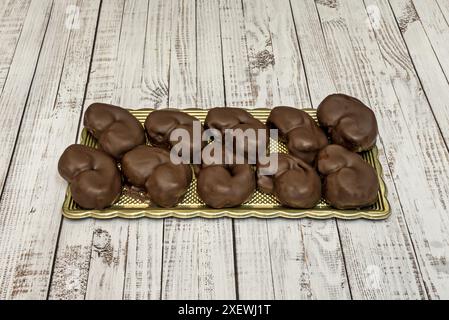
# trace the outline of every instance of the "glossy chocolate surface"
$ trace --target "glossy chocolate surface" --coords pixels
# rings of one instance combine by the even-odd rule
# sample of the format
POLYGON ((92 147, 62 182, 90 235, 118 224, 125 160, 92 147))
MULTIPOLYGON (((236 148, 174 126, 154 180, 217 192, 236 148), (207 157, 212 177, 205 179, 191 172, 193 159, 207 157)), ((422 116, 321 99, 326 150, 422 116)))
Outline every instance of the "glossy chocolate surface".
MULTIPOLYGON (((254 136, 249 135, 244 141, 244 149, 243 151, 245 158, 248 154, 248 150, 259 150, 259 147, 266 147, 265 145, 261 146, 258 145, 259 141, 259 130, 265 130, 262 132, 266 133, 266 126, 247 111, 243 109, 230 107, 217 107, 209 110, 205 120, 204 127, 207 129, 215 129, 219 131, 224 140, 225 130, 230 129, 236 130, 240 129, 243 133, 248 129, 256 130, 254 136)), ((235 137, 234 142, 234 151, 235 149, 237 140, 235 137)), ((257 154, 255 159, 250 160, 256 163, 257 154)), ((242 142, 241 138, 239 142, 242 142)))
POLYGON ((134 186, 146 191, 152 202, 162 207, 173 207, 180 201, 188 189, 192 179, 192 171, 189 165, 183 164, 173 164, 170 159, 170 152, 161 148, 143 145, 137 147, 125 154, 122 160, 122 171, 128 182, 134 186))
POLYGON ((60 174, 65 180, 69 182, 73 200, 80 206, 86 209, 102 209, 111 205, 120 195, 122 186, 120 173, 117 167, 115 160, 103 151, 96 150, 86 146, 80 145, 70 145, 63 153, 60 158, 58 165, 58 170, 60 174))
POLYGON ((315 165, 316 156, 319 151, 328 144, 328 140, 324 132, 308 114, 302 110, 290 107, 280 106, 272 110, 268 119, 267 120, 267 126, 270 128, 278 129, 279 138, 286 142, 289 152, 296 157, 301 159, 311 165, 315 165))
POLYGON ((249 164, 235 164, 233 165, 211 165, 201 168, 199 171, 197 179, 197 191, 200 198, 209 206, 215 208, 223 208, 239 206, 250 198, 254 192, 256 186, 254 169, 249 164))
POLYGON ((166 109, 167 110, 155 110, 149 114, 145 122, 145 128, 149 138, 150 143, 154 146, 170 150, 179 140, 171 141, 170 136, 175 129, 186 129, 190 136, 190 141, 184 141, 186 150, 190 150, 190 158, 192 158, 195 151, 200 151, 204 144, 201 140, 201 135, 203 131, 203 127, 198 119, 182 111, 166 109), (196 121, 199 125, 201 130, 199 140, 194 139, 193 126, 196 121))
POLYGON ((350 151, 339 145, 333 145, 328 146, 319 152, 318 159, 318 167, 319 173, 324 177, 323 188, 323 195, 330 205, 339 209, 352 209, 364 207, 372 204, 377 200, 377 196, 379 189, 379 183, 377 175, 373 167, 363 160, 361 156, 356 153, 350 151))
POLYGON ((289 154, 278 153, 278 170, 271 175, 260 175, 260 165, 257 172, 257 184, 259 189, 265 193, 274 194, 282 205, 294 208, 313 208, 319 201, 321 197, 321 181, 315 169, 302 160, 289 154))
POLYGON ((317 110, 317 115, 320 125, 326 129, 333 143, 341 145, 351 151, 359 152, 371 149, 375 144, 378 132, 377 122, 373 111, 359 100, 353 97, 342 94, 334 94, 327 97, 322 101, 317 110))
POLYGON ((120 159, 128 151, 137 146, 145 143, 145 133, 143 128, 139 121, 127 110, 116 106, 100 103, 94 103, 87 108, 84 118, 84 125, 89 132, 97 139, 101 149, 116 159, 120 159))

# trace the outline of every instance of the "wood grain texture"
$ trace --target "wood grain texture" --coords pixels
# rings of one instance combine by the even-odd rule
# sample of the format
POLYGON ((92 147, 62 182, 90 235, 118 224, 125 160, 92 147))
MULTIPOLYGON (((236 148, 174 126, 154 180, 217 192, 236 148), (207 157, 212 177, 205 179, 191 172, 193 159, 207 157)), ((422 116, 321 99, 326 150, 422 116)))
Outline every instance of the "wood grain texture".
POLYGON ((425 93, 431 105, 437 121, 447 144, 449 141, 449 84, 447 80, 449 75, 449 59, 447 59, 447 53, 449 49, 449 27, 436 2, 434 1, 389 1, 394 12, 398 24, 409 53, 420 80, 425 93))
MULTIPOLYGON (((404 133, 409 133, 408 137, 404 137, 397 145, 396 158, 391 167, 404 211, 405 216, 426 288, 429 298, 441 298, 448 297, 447 274, 446 260, 449 253, 449 248, 447 240, 448 220, 446 212, 448 200, 448 154, 445 143, 433 116, 429 103, 425 97, 430 95, 424 93, 415 72, 411 69, 413 65, 408 58, 405 65, 408 72, 399 72, 403 67, 395 63, 395 68, 391 68, 391 59, 389 74, 400 75, 391 79, 402 109, 404 133), (407 157, 404 153, 413 154, 414 164, 410 164, 411 156, 407 157), (402 151, 413 149, 417 151, 402 151)), ((387 35, 386 30, 390 32, 389 37, 395 37, 400 39, 400 30, 394 20, 391 12, 385 2, 379 2, 378 6, 384 19, 386 29, 379 29, 376 33, 379 39, 387 35)), ((396 6, 391 3, 398 21, 400 16, 396 6)), ((409 31, 419 24, 412 22, 408 26, 409 31)), ((422 70, 417 73, 421 80, 421 74, 426 71, 422 70)), ((381 47, 385 47, 385 42, 379 41, 381 47)), ((404 48, 404 43, 399 41, 400 48, 404 48)), ((407 46, 413 58, 412 48, 407 46)))
POLYGON ((244 23, 241 2, 236 0, 219 0, 220 12, 220 19, 222 46, 223 69, 225 88, 225 100, 227 106, 232 106, 249 107, 254 106, 253 89, 251 84, 245 32, 242 30, 244 23))
MULTIPOLYGON (((248 251, 254 251, 260 256, 269 253, 273 286, 273 297, 277 299, 314 299, 325 298, 340 299, 350 297, 338 235, 334 221, 296 221, 278 219, 266 221, 266 229, 260 229, 260 233, 267 232, 268 253, 263 242, 261 247, 244 249, 248 251)), ((247 42, 250 54, 250 68, 252 81, 258 89, 254 91, 264 106, 271 107, 278 105, 287 105, 299 107, 311 107, 304 70, 289 2, 285 1, 272 2, 247 0, 244 4, 245 27, 247 42)), ((245 295, 252 296, 250 283, 255 279, 239 277, 239 287, 245 295)), ((259 261, 248 259, 244 264, 237 260, 237 266, 248 273, 253 269, 257 270, 259 261)), ((242 242, 248 242, 243 238, 244 234, 256 233, 256 230, 245 230, 239 225, 242 235, 242 242)))
MULTIPOLYGON (((422 296, 422 286, 406 228, 399 218, 401 205, 397 200, 393 183, 387 171, 385 177, 390 193, 393 215, 389 220, 375 224, 370 223, 338 221, 342 245, 344 252, 351 293, 354 298, 406 298, 422 296)), ((299 31, 300 44, 304 55, 308 52, 305 58, 307 77, 309 81, 309 87, 312 96, 319 96, 311 92, 326 90, 327 94, 337 91, 344 92, 356 96, 369 103, 363 79, 370 79, 373 74, 360 75, 359 64, 348 31, 349 25, 353 22, 343 17, 339 7, 341 2, 330 5, 326 2, 317 2, 316 7, 312 0, 307 2, 292 4, 296 22, 301 18, 297 14, 308 12, 305 16, 312 20, 303 21, 299 31), (314 68, 307 68, 307 62, 312 61, 314 57, 312 48, 321 48, 322 52, 315 56, 326 63, 320 68, 320 62, 315 61, 314 68), (317 87, 312 86, 318 83, 318 74, 322 81, 324 76, 331 77, 324 81, 331 86, 323 89, 322 84, 317 87), (314 33, 314 37, 302 37, 306 33, 314 33), (308 30, 308 26, 312 26, 313 30, 308 30), (318 32, 322 26, 322 34, 318 32)), ((381 160, 385 167, 386 163, 383 153, 382 144, 378 143, 381 153, 381 160)), ((380 137, 384 140, 383 127, 381 122, 380 137)), ((359 25, 360 29, 364 28, 367 24, 359 25)), ((374 82, 366 80, 370 84, 374 82)))
MULTIPOLYGON (((2 298, 27 299, 41 299, 47 296, 48 288, 61 219, 60 204, 64 197, 62 183, 55 170, 59 156, 65 146, 70 143, 78 125, 79 113, 84 95, 84 89, 87 77, 91 51, 88 43, 92 43, 95 33, 95 28, 98 15, 99 1, 58 1, 54 5, 37 67, 36 74, 31 88, 10 171, 0 205, 2 214, 1 231, 1 242, 2 298), (66 9, 69 4, 78 6, 83 28, 75 30, 71 21, 67 22, 66 9), (48 172, 54 172, 50 177, 48 172)), ((52 3, 39 1, 37 5, 31 4, 30 8, 38 12, 41 6, 45 17, 52 3)))
MULTIPOLYGON (((256 92, 261 96, 267 96, 266 87, 254 88, 255 84, 252 80, 248 52, 249 48, 246 39, 245 26, 246 22, 241 1, 220 1, 220 22, 222 33, 223 64, 226 106, 239 106, 251 108, 257 99, 256 92)), ((274 291, 266 221, 258 219, 233 220, 234 232, 236 270, 238 285, 238 299, 269 299, 274 298, 274 291)))
POLYGON ((178 108, 195 107, 196 103, 197 88, 196 83, 196 70, 197 66, 196 53, 196 2, 193 0, 181 0, 172 2, 172 18, 171 41, 170 72, 170 86, 169 105, 178 108))
POLYGON ((295 299, 441 299, 449 297, 448 261, 449 257, 449 219, 446 212, 449 204, 449 83, 449 1, 443 0, 167 0, 0 0, 0 103, 3 113, 0 119, 2 151, 0 161, 0 299, 161 299, 295 299), (62 220, 60 209, 67 184, 56 173, 57 160, 64 148, 78 139, 84 110, 94 101, 118 104, 130 108, 169 108, 236 106, 248 108, 287 105, 300 108, 317 106, 326 95, 337 91, 357 96, 374 109, 379 123, 380 135, 378 145, 393 214, 387 221, 357 221, 193 219, 82 221, 62 220))
MULTIPOLYGON (((236 295, 234 272, 232 219, 171 219, 165 219, 162 290, 162 299, 234 299, 236 295)), ((207 108, 224 105, 224 96, 219 17, 219 6, 212 1, 180 2, 184 8, 174 7, 174 13, 172 23, 172 33, 176 46, 172 47, 170 66, 171 71, 169 93, 170 108, 182 108, 194 105, 199 108, 207 108), (192 56, 195 56, 194 62, 186 64, 192 56), (194 19, 193 29, 186 30, 194 19), (191 36, 196 33, 196 37, 191 36)))
MULTIPOLYGON (((53 274, 49 294, 49 299, 84 299, 86 293, 93 242, 94 232, 99 233, 102 229, 95 229, 95 220, 75 221, 63 218, 55 261, 53 274)), ((123 1, 109 1, 102 4, 96 34, 95 44, 86 92, 86 100, 82 103, 86 106, 95 101, 111 102, 115 86, 115 68, 117 61, 118 46, 124 5, 123 1)), ((79 136, 73 135, 71 143, 74 143, 79 140, 79 136)), ((61 190, 67 185, 61 180, 61 190)), ((79 121, 83 121, 81 116, 79 121)))
MULTIPOLYGON (((135 292, 127 290, 126 295, 138 295, 143 289, 146 295, 158 298, 160 287, 154 279, 160 279, 160 263, 162 235, 162 221, 148 220, 123 221, 117 220, 109 221, 95 221, 94 233, 88 281, 86 291, 86 299, 123 299, 127 283, 138 283, 139 279, 145 279, 149 282, 143 280, 142 287, 136 287, 135 292), (144 256, 147 263, 135 265, 135 257, 144 256), (96 244, 96 235, 99 230, 100 236, 99 253, 96 244), (131 259, 132 266, 128 275, 128 255, 131 259), (150 278, 147 273, 157 270, 157 274, 151 274, 150 278), (153 257, 153 249, 160 252, 153 257), (146 236, 146 230, 151 231, 150 237, 146 236), (156 248, 152 244, 156 242, 156 248)), ((112 103, 125 107, 134 109, 141 108, 143 76, 145 49, 145 39, 147 22, 148 10, 148 1, 134 0, 125 0, 123 9, 117 57, 117 63, 115 67, 115 79, 114 94, 112 98, 112 103)))
POLYGON ((142 105, 147 107, 158 108, 164 108, 168 106, 169 102, 169 82, 170 66, 171 44, 172 1, 161 1, 149 1, 148 16, 147 21, 145 47, 143 80, 142 89, 142 105))
MULTIPOLYGON (((160 220, 141 219, 137 221, 131 221, 128 233, 128 246, 124 293, 124 299, 158 299, 162 296, 161 286, 162 276, 164 223, 160 220)), ((140 105, 137 101, 134 107, 168 107, 169 72, 171 40, 170 36, 172 7, 171 1, 149 0, 146 24, 145 44, 143 56, 143 71, 141 77, 140 105)))
POLYGON ((8 72, 8 79, 5 83, 0 98, 0 104, 5 115, 0 120, 0 124, 4 131, 0 138, 3 152, 0 155, 0 191, 2 191, 20 124, 20 120, 28 98, 28 95, 35 72, 37 62, 45 33, 46 32, 52 6, 52 1, 43 2, 33 1, 30 5, 30 10, 34 10, 34 16, 29 15, 25 21, 21 36, 16 49, 17 53, 15 54, 8 72))
POLYGON ((14 53, 15 53, 22 29, 28 10, 31 0, 25 0, 21 1, 13 0, 3 1, 0 7, 0 43, 2 44, 0 48, 0 95, 2 91, 6 81, 14 53))

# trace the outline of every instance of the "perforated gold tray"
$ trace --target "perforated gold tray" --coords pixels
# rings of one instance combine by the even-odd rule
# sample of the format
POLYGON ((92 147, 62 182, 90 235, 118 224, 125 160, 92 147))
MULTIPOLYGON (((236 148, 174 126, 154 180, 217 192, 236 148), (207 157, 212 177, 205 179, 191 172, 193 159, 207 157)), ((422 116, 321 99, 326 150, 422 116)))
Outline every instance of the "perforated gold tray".
MULTIPOLYGON (((368 219, 383 219, 389 216, 390 206, 386 196, 387 192, 385 184, 382 178, 382 168, 379 162, 377 149, 375 146, 371 151, 361 153, 362 158, 373 166, 377 173, 380 185, 380 189, 377 202, 373 205, 359 210, 338 210, 331 207, 322 200, 315 208, 305 210, 282 207, 274 196, 263 193, 257 190, 250 200, 238 207, 225 209, 214 209, 206 206, 199 198, 196 192, 196 182, 194 178, 182 202, 172 209, 161 208, 151 204, 143 195, 131 191, 128 187, 124 187, 122 194, 116 203, 104 210, 88 210, 80 208, 73 200, 68 186, 63 208, 63 215, 69 218, 76 219, 91 217, 102 219, 118 217, 125 218, 137 218, 141 217, 158 218, 172 217, 185 218, 197 217, 212 218, 224 217, 241 218, 251 217, 268 218, 280 217, 289 218, 301 218, 305 217, 323 219, 330 218, 353 219, 363 218, 368 219)), ((96 139, 85 129, 83 129, 80 143, 92 147, 97 147, 96 139)), ((265 123, 271 109, 254 109, 248 111, 256 118, 265 123)), ((129 110, 142 124, 152 109, 129 110)), ((203 122, 207 114, 207 110, 199 109, 188 109, 182 110, 196 117, 203 122)), ((270 152, 287 152, 287 148, 283 143, 270 141, 270 152)), ((303 109, 309 114, 316 120, 316 110, 310 109, 303 109)))

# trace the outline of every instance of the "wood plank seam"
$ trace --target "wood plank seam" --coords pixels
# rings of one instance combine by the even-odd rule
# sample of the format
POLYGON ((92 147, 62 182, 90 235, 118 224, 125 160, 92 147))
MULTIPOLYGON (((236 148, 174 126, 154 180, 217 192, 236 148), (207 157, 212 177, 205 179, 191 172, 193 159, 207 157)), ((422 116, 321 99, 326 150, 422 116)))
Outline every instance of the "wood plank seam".
MULTIPOLYGON (((444 138, 443 132, 435 114, 432 108, 430 101, 416 67, 415 63, 412 58, 410 51, 406 42, 404 38, 403 32, 401 32, 401 26, 397 16, 394 12, 393 8, 390 1, 388 1, 389 6, 397 25, 404 46, 410 58, 410 61, 414 69, 415 74, 423 91, 426 100, 429 106, 429 110, 432 114, 435 121, 441 137, 445 145, 447 150, 449 150, 448 146, 448 142, 444 138)), ((404 221, 409 234, 410 240, 415 257, 419 272, 423 280, 423 282, 427 299, 430 299, 431 295, 429 286, 424 278, 421 263, 418 258, 416 246, 413 240, 412 235, 409 224, 406 217, 405 218, 404 210, 401 203, 401 212, 404 218, 404 221)), ((398 98, 395 87, 392 86, 397 98, 398 98)), ((420 24, 422 24, 418 15, 417 16, 420 24)), ((365 0, 363 0, 365 7, 366 8, 365 0)), ((398 192, 397 188, 395 183, 396 192, 398 192)), ((412 9, 416 12, 416 8, 412 9)), ((399 100, 398 100, 399 104, 401 104, 399 100)), ((413 7, 415 5, 412 3, 413 7)), ((435 55, 435 51, 433 51, 435 55)))
MULTIPOLYGON (((343 261, 343 265, 350 296, 351 301, 353 298, 353 296, 351 284, 346 265, 346 260, 345 253, 343 249, 341 234, 337 219, 333 219, 335 224, 339 241, 339 246, 341 253, 343 261)), ((293 0, 289 0, 290 7, 295 30, 296 32, 296 37, 302 59, 304 61, 305 61, 303 57, 301 46, 301 41, 300 41, 294 15, 293 14, 293 10, 291 2, 293 0)), ((307 77, 306 66, 304 62, 303 66, 307 85, 307 87, 309 94, 309 99, 312 106, 313 106, 312 96, 310 92, 309 82, 307 77)), ((327 46, 325 34, 323 28, 321 20, 320 14, 315 1, 315 9, 320 21, 321 32, 326 45, 327 46)), ((334 78, 332 76, 331 80, 335 86, 336 87, 334 78)))
MULTIPOLYGON (((421 278, 423 277, 421 269, 420 269, 416 253, 416 251, 412 251, 414 252, 415 260, 414 260, 417 266, 420 273, 421 278)), ((396 87, 392 86, 392 89, 395 95, 395 99, 398 101, 398 105, 401 106, 401 104, 395 88, 396 87)), ((351 35, 348 36, 351 41, 352 48, 355 53, 356 47, 355 49, 354 44, 352 41, 353 39, 351 35)), ((403 210, 402 208, 402 204, 403 203, 399 202, 401 209, 403 219, 406 221, 405 215, 403 210)), ((408 237, 407 238, 411 245, 413 242, 411 238, 411 233, 407 232, 408 237)), ((358 63, 357 68, 359 73, 362 77, 363 80, 363 74, 362 74, 360 69, 360 65, 358 63)), ((396 191, 397 189, 396 181, 393 180, 394 183, 393 186, 394 187, 396 191)), ((376 44, 379 48, 379 44, 377 40, 376 44)), ((384 143, 381 139, 381 144, 385 144, 384 143)), ((391 168, 387 168, 389 169, 391 175, 391 168)), ((367 8, 364 8, 366 12, 367 12, 367 8)), ((407 229, 408 231, 408 225, 406 225, 407 229)), ((423 293, 426 295, 426 292, 423 293)))
MULTIPOLYGON (((94 51, 96 42, 98 27, 100 19, 101 11, 102 4, 103 0, 100 0, 97 19, 93 40, 91 53, 89 65, 87 74, 87 78, 85 84, 80 113, 80 117, 78 122, 78 126, 76 132, 76 137, 74 143, 77 143, 81 128, 83 111, 84 105, 86 99, 88 86, 90 78, 91 72, 92 63, 94 55, 94 51)), ((52 265, 50 273, 49 282, 46 299, 48 300, 50 295, 51 285, 53 278, 56 260, 56 256, 58 251, 59 244, 59 240, 61 233, 64 218, 62 218, 59 227, 55 249, 54 251, 52 265)), ((67 47, 69 46, 71 35, 70 31, 69 41, 67 43, 67 47)), ((61 79, 63 73, 61 71, 61 79)), ((92 235, 92 243, 93 241, 93 233, 92 235)), ((67 48, 65 53, 67 54, 67 48)), ((75 19, 75 17, 72 18, 75 19)), ((72 22, 73 25, 73 19, 72 22)))
MULTIPOLYGON (((325 27, 330 28, 336 25, 336 29, 340 29, 337 31, 341 33, 344 28, 342 28, 343 23, 342 22, 342 17, 338 22, 335 18, 336 13, 335 10, 337 7, 337 5, 328 6, 328 2, 322 2, 323 6, 322 7, 324 13, 325 11, 328 15, 326 22, 329 24, 325 27), (334 22, 338 23, 338 26, 335 24, 331 26, 328 26, 334 22), (334 9, 329 11, 328 8, 334 9)), ((337 47, 338 49, 338 42, 337 44, 333 43, 331 47, 327 39, 325 38, 324 41, 325 48, 322 50, 332 53, 338 53, 336 54, 340 53, 331 50, 336 50, 337 47)), ((313 2, 312 6, 315 8, 308 8, 311 10, 315 11, 320 22, 324 21, 320 11, 317 11, 317 2, 313 2)), ((327 36, 325 37, 331 37, 335 35, 332 33, 332 30, 328 32, 324 32, 323 27, 323 23, 320 23, 320 27, 324 35, 327 34, 327 36)), ((356 73, 360 74, 360 67, 358 63, 357 65, 353 66, 353 70, 350 70, 349 73, 354 72, 358 72, 356 73)), ((362 87, 358 86, 355 91, 360 91, 366 95, 366 91, 365 87, 362 87)), ((327 70, 328 74, 333 74, 336 72, 334 70, 332 73, 328 72, 331 70, 327 70)), ((354 296, 354 289, 355 288, 351 287, 351 291, 354 296)), ((342 79, 343 87, 345 87, 344 82, 347 80, 342 79)), ((340 223, 340 221, 337 223, 342 225, 345 226, 344 222, 340 223)), ((346 41, 347 36, 344 36, 344 41, 346 41)), ((347 265, 348 260, 346 260, 346 265, 348 268, 348 263, 347 265)), ((347 33, 347 29, 342 32, 347 33)), ((334 68, 335 66, 330 65, 330 67, 334 68)), ((359 84, 359 82, 356 82, 355 85, 359 84)), ((359 79, 355 79, 353 80, 358 80, 361 78, 357 77, 359 79)), ((333 82, 335 87, 335 81, 331 81, 333 82)), ((350 244, 348 248, 346 249, 351 248, 350 244)), ((304 6, 301 8, 306 9, 304 6)), ((355 270, 358 271, 364 271, 362 270, 355 270)), ((382 145, 382 143, 384 142, 380 141, 382 145)), ((347 231, 351 229, 346 229, 347 231)), ((325 58, 323 59, 327 59, 329 58, 325 58)), ((342 67, 341 65, 338 67, 342 67)), ((347 53, 342 53, 345 54, 347 53)), ((338 60, 338 55, 337 58, 338 60)))
MULTIPOLYGON (((408 239, 409 241, 412 245, 414 256, 414 260, 418 267, 420 274, 421 279, 423 279, 423 277, 420 266, 413 243, 412 238, 411 240, 411 235, 403 209, 403 207, 400 198, 398 202, 401 209, 400 214, 401 214, 403 218, 408 231, 408 239)), ((361 71, 360 66, 358 63, 356 64, 358 71, 358 72, 363 79, 363 74, 361 71)), ((379 138, 380 143, 383 147, 384 150, 385 148, 382 137, 380 135, 379 138)), ((397 95, 396 90, 392 84, 393 91, 394 91, 399 104, 400 105, 399 99, 397 95)), ((398 192, 396 184, 396 182, 393 178, 393 185, 395 189, 396 193, 398 192)), ((387 170, 388 170, 390 175, 393 176, 393 174, 391 169, 388 165, 386 169, 387 170)), ((365 91, 365 94, 369 100, 369 96, 367 92, 365 87, 363 87, 365 91)), ((351 37, 349 34, 348 30, 346 28, 346 31, 348 34, 349 39, 351 40, 351 37)), ((354 52, 356 48, 352 45, 352 41, 351 41, 351 45, 354 52)), ((426 298, 428 298, 428 294, 426 291, 426 298)), ((365 5, 365 9, 368 15, 368 10, 367 12, 366 7, 365 5)), ((378 46, 379 46, 378 42, 376 42, 378 46)), ((371 25, 371 20, 369 20, 371 25)), ((425 286, 425 282, 423 281, 423 282, 425 286)), ((318 12, 318 7, 317 10, 318 12)))
POLYGON ((28 90, 27 95, 20 120, 18 128, 15 139, 15 141, 8 163, 8 168, 6 172, 4 180, 0 182, 0 202, 3 198, 4 186, 5 186, 10 173, 10 169, 12 162, 13 156, 15 153, 17 144, 17 140, 20 133, 20 129, 22 126, 23 119, 26 111, 33 81, 35 77, 38 64, 41 56, 42 44, 43 44, 48 30, 48 26, 50 21, 53 9, 53 1, 52 3, 48 19, 46 23, 46 27, 39 51, 32 77, 28 90))
MULTIPOLYGON (((414 72, 419 82, 430 108, 429 108, 434 118, 440 134, 445 144, 447 150, 449 151, 449 142, 445 137, 444 132, 433 109, 427 92, 423 83, 422 78, 419 74, 417 70, 415 62, 412 57, 411 53, 403 34, 401 24, 398 18, 395 14, 390 0, 388 3, 395 19, 397 26, 400 32, 398 33, 400 34, 404 45, 410 58, 410 61, 414 69, 414 72)), ((433 51, 433 53, 438 61, 442 72, 445 76, 447 82, 449 83, 448 76, 445 74, 440 61, 427 34, 427 33, 423 27, 424 32, 425 32, 433 51)), ((413 9, 416 13, 417 17, 417 21, 422 25, 422 23, 414 5, 412 1, 413 9)))
MULTIPOLYGON (((399 202, 401 214, 404 218, 404 222, 408 232, 410 241, 415 258, 416 262, 420 275, 423 280, 423 284, 425 289, 426 298, 429 299, 430 293, 428 286, 423 276, 422 267, 417 255, 417 252, 414 241, 412 240, 411 231, 407 220, 404 213, 404 209, 400 200, 399 202)), ((405 42, 402 32, 398 32, 401 34, 403 42, 409 56, 415 72, 422 88, 422 83, 415 66, 408 47, 405 42)), ((392 84, 393 91, 395 92, 399 105, 401 105, 395 86, 392 84)), ((430 109, 434 117, 441 134, 442 135, 441 129, 431 108, 430 109)), ((368 16, 368 11, 366 2, 367 1, 363 0, 364 8, 368 16)), ((376 39, 380 51, 380 46, 377 34, 373 33, 376 39)), ((393 14, 397 24, 399 30, 400 28, 399 22, 397 19, 396 15, 393 14)), ((423 89, 427 102, 431 105, 427 95, 423 89)), ((369 19, 368 19, 372 29, 374 29, 373 22, 369 19)), ((395 192, 398 193, 398 189, 397 188, 396 183, 394 183, 395 192)), ((392 168, 388 167, 386 169, 390 171, 390 175, 392 175, 391 169, 392 168)), ((392 12, 393 12, 390 1, 389 4, 392 12)))
MULTIPOLYGON (((25 20, 28 15, 29 11, 29 6, 30 8, 31 1, 28 2, 27 11, 25 15, 24 20, 22 22, 19 33, 16 43, 14 47, 13 53, 11 57, 10 62, 13 60, 16 53, 17 48, 21 37, 24 23, 25 20)), ((9 65, 3 84, 4 84, 7 82, 10 70, 10 66, 9 65)), ((4 85, 3 85, 0 90, 0 97, 2 93, 4 88, 4 85)))

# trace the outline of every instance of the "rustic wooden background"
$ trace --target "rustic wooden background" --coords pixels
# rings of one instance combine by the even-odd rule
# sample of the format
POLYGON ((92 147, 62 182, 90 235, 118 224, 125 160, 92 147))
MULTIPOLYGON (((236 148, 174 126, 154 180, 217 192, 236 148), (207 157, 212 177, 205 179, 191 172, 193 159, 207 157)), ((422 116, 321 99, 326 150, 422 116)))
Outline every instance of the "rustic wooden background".
POLYGON ((428 299, 449 298, 449 83, 449 0, 217 0, 0 0, 0 193, 0 299, 90 299, 99 298, 130 299, 215 298, 320 299, 428 299), (342 92, 359 97, 374 109, 380 125, 379 147, 393 214, 387 221, 241 220, 224 219, 100 220, 69 221, 60 215, 67 183, 57 175, 57 161, 64 148, 78 139, 83 110, 95 100, 132 108, 147 107, 208 108, 216 106, 267 107, 289 105, 301 108, 316 107, 325 96, 334 92, 342 92))

